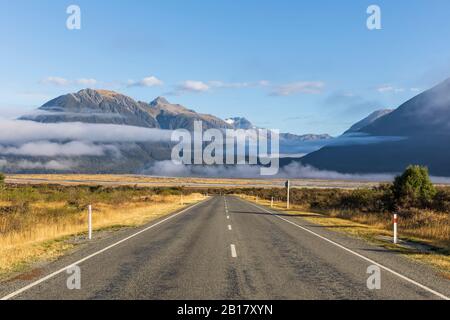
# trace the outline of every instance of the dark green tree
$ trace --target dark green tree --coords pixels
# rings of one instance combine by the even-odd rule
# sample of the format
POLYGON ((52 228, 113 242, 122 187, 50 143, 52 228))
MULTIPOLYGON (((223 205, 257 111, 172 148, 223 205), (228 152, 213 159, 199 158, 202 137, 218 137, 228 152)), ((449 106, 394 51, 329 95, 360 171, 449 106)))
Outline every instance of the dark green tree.
POLYGON ((395 205, 400 208, 409 208, 413 207, 420 208, 426 207, 430 205, 437 191, 430 179, 428 169, 425 167, 414 165, 407 168, 403 174, 395 178, 393 185, 393 193, 395 205))
POLYGON ((3 184, 5 179, 4 173, 3 175, 0 171, 0 184, 3 184))

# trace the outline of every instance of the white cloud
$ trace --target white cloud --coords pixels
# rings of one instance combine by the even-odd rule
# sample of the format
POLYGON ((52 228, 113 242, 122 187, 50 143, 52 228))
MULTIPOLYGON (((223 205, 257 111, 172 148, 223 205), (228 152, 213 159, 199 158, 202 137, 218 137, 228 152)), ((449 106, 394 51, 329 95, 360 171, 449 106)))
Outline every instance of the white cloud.
POLYGON ((41 81, 44 84, 60 86, 64 86, 63 87, 75 85, 80 86, 94 86, 98 84, 98 82, 96 79, 88 78, 83 78, 72 80, 60 77, 57 77, 51 76, 46 78, 41 81))
POLYGON ((75 81, 76 84, 89 87, 90 86, 94 86, 99 82, 95 79, 79 79, 75 81))
POLYGON ((35 170, 37 169, 61 171, 72 169, 77 166, 75 162, 67 160, 53 160, 46 162, 35 161, 23 160, 12 162, 2 159, 0 159, 0 168, 4 169, 15 170, 19 169, 26 170, 35 170))
POLYGON ((382 85, 375 89, 380 93, 382 93, 394 91, 395 88, 393 86, 387 85, 382 85))
POLYGON ((272 88, 272 95, 285 96, 301 93, 308 94, 316 94, 321 93, 325 86, 325 83, 320 81, 298 82, 278 86, 274 86, 267 80, 263 80, 248 82, 228 82, 219 80, 207 81, 209 82, 190 80, 188 80, 177 86, 173 92, 167 93, 177 95, 186 92, 204 93, 214 89, 231 89, 254 88, 272 88))
POLYGON ((170 141, 172 132, 168 130, 152 129, 130 126, 121 125, 103 124, 71 123, 42 123, 30 121, 14 120, 4 120, 0 119, 0 144, 6 145, 13 144, 17 145, 22 143, 52 140, 53 141, 67 141, 72 140, 79 141, 102 142, 127 142, 132 141, 141 142, 170 141))
POLYGON ((245 88, 253 86, 253 84, 248 82, 238 82, 230 83, 219 81, 211 81, 207 84, 212 87, 215 88, 245 88))
POLYGON ((59 171, 68 170, 74 167, 75 163, 71 161, 61 161, 53 160, 46 162, 34 162, 26 160, 23 160, 16 163, 8 163, 7 167, 14 167, 20 169, 29 169, 27 170, 34 169, 55 170, 59 171))
MULTIPOLYGON (((219 178, 223 177, 234 178, 260 178, 260 167, 252 165, 220 166, 190 166, 178 165, 169 160, 156 162, 154 165, 144 172, 146 174, 164 176, 176 176, 180 177, 191 176, 214 177, 219 178)), ((272 178, 309 179, 320 179, 343 180, 372 181, 393 181, 394 175, 390 174, 344 174, 332 171, 323 171, 310 166, 305 166, 298 162, 294 162, 289 165, 281 168, 278 174, 272 178)))
POLYGON ((261 81, 251 82, 234 82, 214 81, 210 81, 209 80, 208 85, 213 88, 226 88, 224 89, 231 88, 237 88, 235 89, 244 88, 248 88, 265 87, 270 86, 270 82, 266 80, 259 80, 261 81))
POLYGON ((119 150, 114 145, 96 145, 90 142, 74 141, 66 143, 57 143, 46 141, 38 141, 36 142, 28 142, 18 146, 0 146, 0 154, 7 155, 37 156, 55 157, 56 156, 103 156, 108 150, 118 154, 119 150))
MULTIPOLYGON (((381 85, 376 88, 376 91, 380 93, 402 93, 406 91, 406 88, 396 87, 392 85, 386 84, 385 85, 381 85)), ((410 91, 415 92, 420 90, 416 88, 411 88, 410 91)))
POLYGON ((51 76, 42 80, 42 83, 47 84, 55 85, 60 86, 66 86, 70 84, 70 81, 67 79, 60 77, 55 77, 51 76))
POLYGON ((301 82, 297 82, 281 85, 277 87, 273 90, 272 95, 279 96, 288 96, 296 94, 318 94, 322 92, 325 86, 325 83, 320 81, 305 81, 301 82))
POLYGON ((185 92, 189 92, 202 93, 207 92, 213 89, 235 89, 250 88, 265 87, 270 86, 269 81, 264 80, 253 82, 229 82, 218 80, 209 81, 207 82, 191 80, 187 80, 175 88, 175 91, 168 94, 173 94, 177 95, 185 92))
POLYGON ((180 91, 199 92, 205 92, 209 90, 210 88, 211 87, 207 84, 201 81, 187 80, 180 85, 179 88, 180 91))
POLYGON ((132 80, 128 82, 128 86, 133 87, 150 87, 161 86, 164 84, 161 80, 154 76, 149 76, 138 81, 134 81, 132 80))

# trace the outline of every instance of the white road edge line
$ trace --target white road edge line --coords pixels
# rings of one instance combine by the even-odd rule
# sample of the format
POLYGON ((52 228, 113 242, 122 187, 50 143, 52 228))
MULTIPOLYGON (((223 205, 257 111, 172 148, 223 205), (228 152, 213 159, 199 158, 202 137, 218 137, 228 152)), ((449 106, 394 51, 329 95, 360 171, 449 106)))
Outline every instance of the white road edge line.
POLYGON ((265 211, 266 212, 305 231, 338 247, 362 259, 374 265, 376 265, 382 269, 398 277, 419 287, 424 290, 437 296, 445 300, 450 300, 450 298, 434 290, 411 279, 383 265, 352 250, 347 248, 340 244, 331 240, 312 231, 289 220, 279 216, 275 213, 264 208, 256 205, 250 202, 249 203, 255 207, 265 211))
POLYGON ((117 246, 159 225, 180 215, 198 206, 199 205, 208 201, 213 198, 209 198, 185 209, 162 220, 144 229, 129 236, 90 255, 84 258, 77 261, 70 265, 60 269, 32 283, 12 293, 0 298, 0 300, 9 300, 40 284, 64 272, 68 269, 75 266, 80 264, 117 246))
POLYGON ((237 258, 237 255, 236 248, 234 244, 231 244, 231 255, 233 258, 237 258))

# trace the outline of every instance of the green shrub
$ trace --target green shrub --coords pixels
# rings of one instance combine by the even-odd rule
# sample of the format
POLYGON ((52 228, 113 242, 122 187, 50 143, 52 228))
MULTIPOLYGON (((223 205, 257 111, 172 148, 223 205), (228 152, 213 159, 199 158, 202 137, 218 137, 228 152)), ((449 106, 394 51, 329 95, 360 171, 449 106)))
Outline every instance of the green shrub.
POLYGON ((5 179, 5 178, 4 174, 0 173, 0 184, 3 184, 5 179))
POLYGON ((392 187, 395 204, 398 208, 422 208, 430 206, 437 192, 429 177, 428 169, 426 167, 416 166, 409 166, 401 176, 396 177, 392 187))
POLYGON ((450 188, 446 187, 442 187, 438 189, 433 201, 432 209, 442 212, 446 212, 450 214, 450 188))
POLYGON ((366 212, 380 211, 380 206, 381 208, 380 201, 381 195, 373 189, 357 189, 342 197, 341 202, 339 208, 353 210, 358 210, 366 212))

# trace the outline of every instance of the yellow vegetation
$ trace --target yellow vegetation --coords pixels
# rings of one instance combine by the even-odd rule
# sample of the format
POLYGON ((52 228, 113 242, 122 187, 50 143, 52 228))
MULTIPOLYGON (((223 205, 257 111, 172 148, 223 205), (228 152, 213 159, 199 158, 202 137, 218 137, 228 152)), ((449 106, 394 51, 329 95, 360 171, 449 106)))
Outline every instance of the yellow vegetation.
MULTIPOLYGON (((55 214, 56 210, 64 207, 65 203, 59 202, 37 202, 31 204, 26 215, 13 218, 7 215, 0 215, 0 275, 19 270, 31 262, 56 258, 74 246, 70 240, 71 236, 78 235, 85 237, 87 230, 87 213, 84 209, 72 214, 55 214)), ((183 205, 179 195, 152 195, 144 201, 133 201, 117 204, 98 203, 94 205, 93 218, 94 231, 116 227, 129 227, 141 225, 177 210, 187 205, 205 199, 201 194, 192 194, 183 196, 183 205)))

